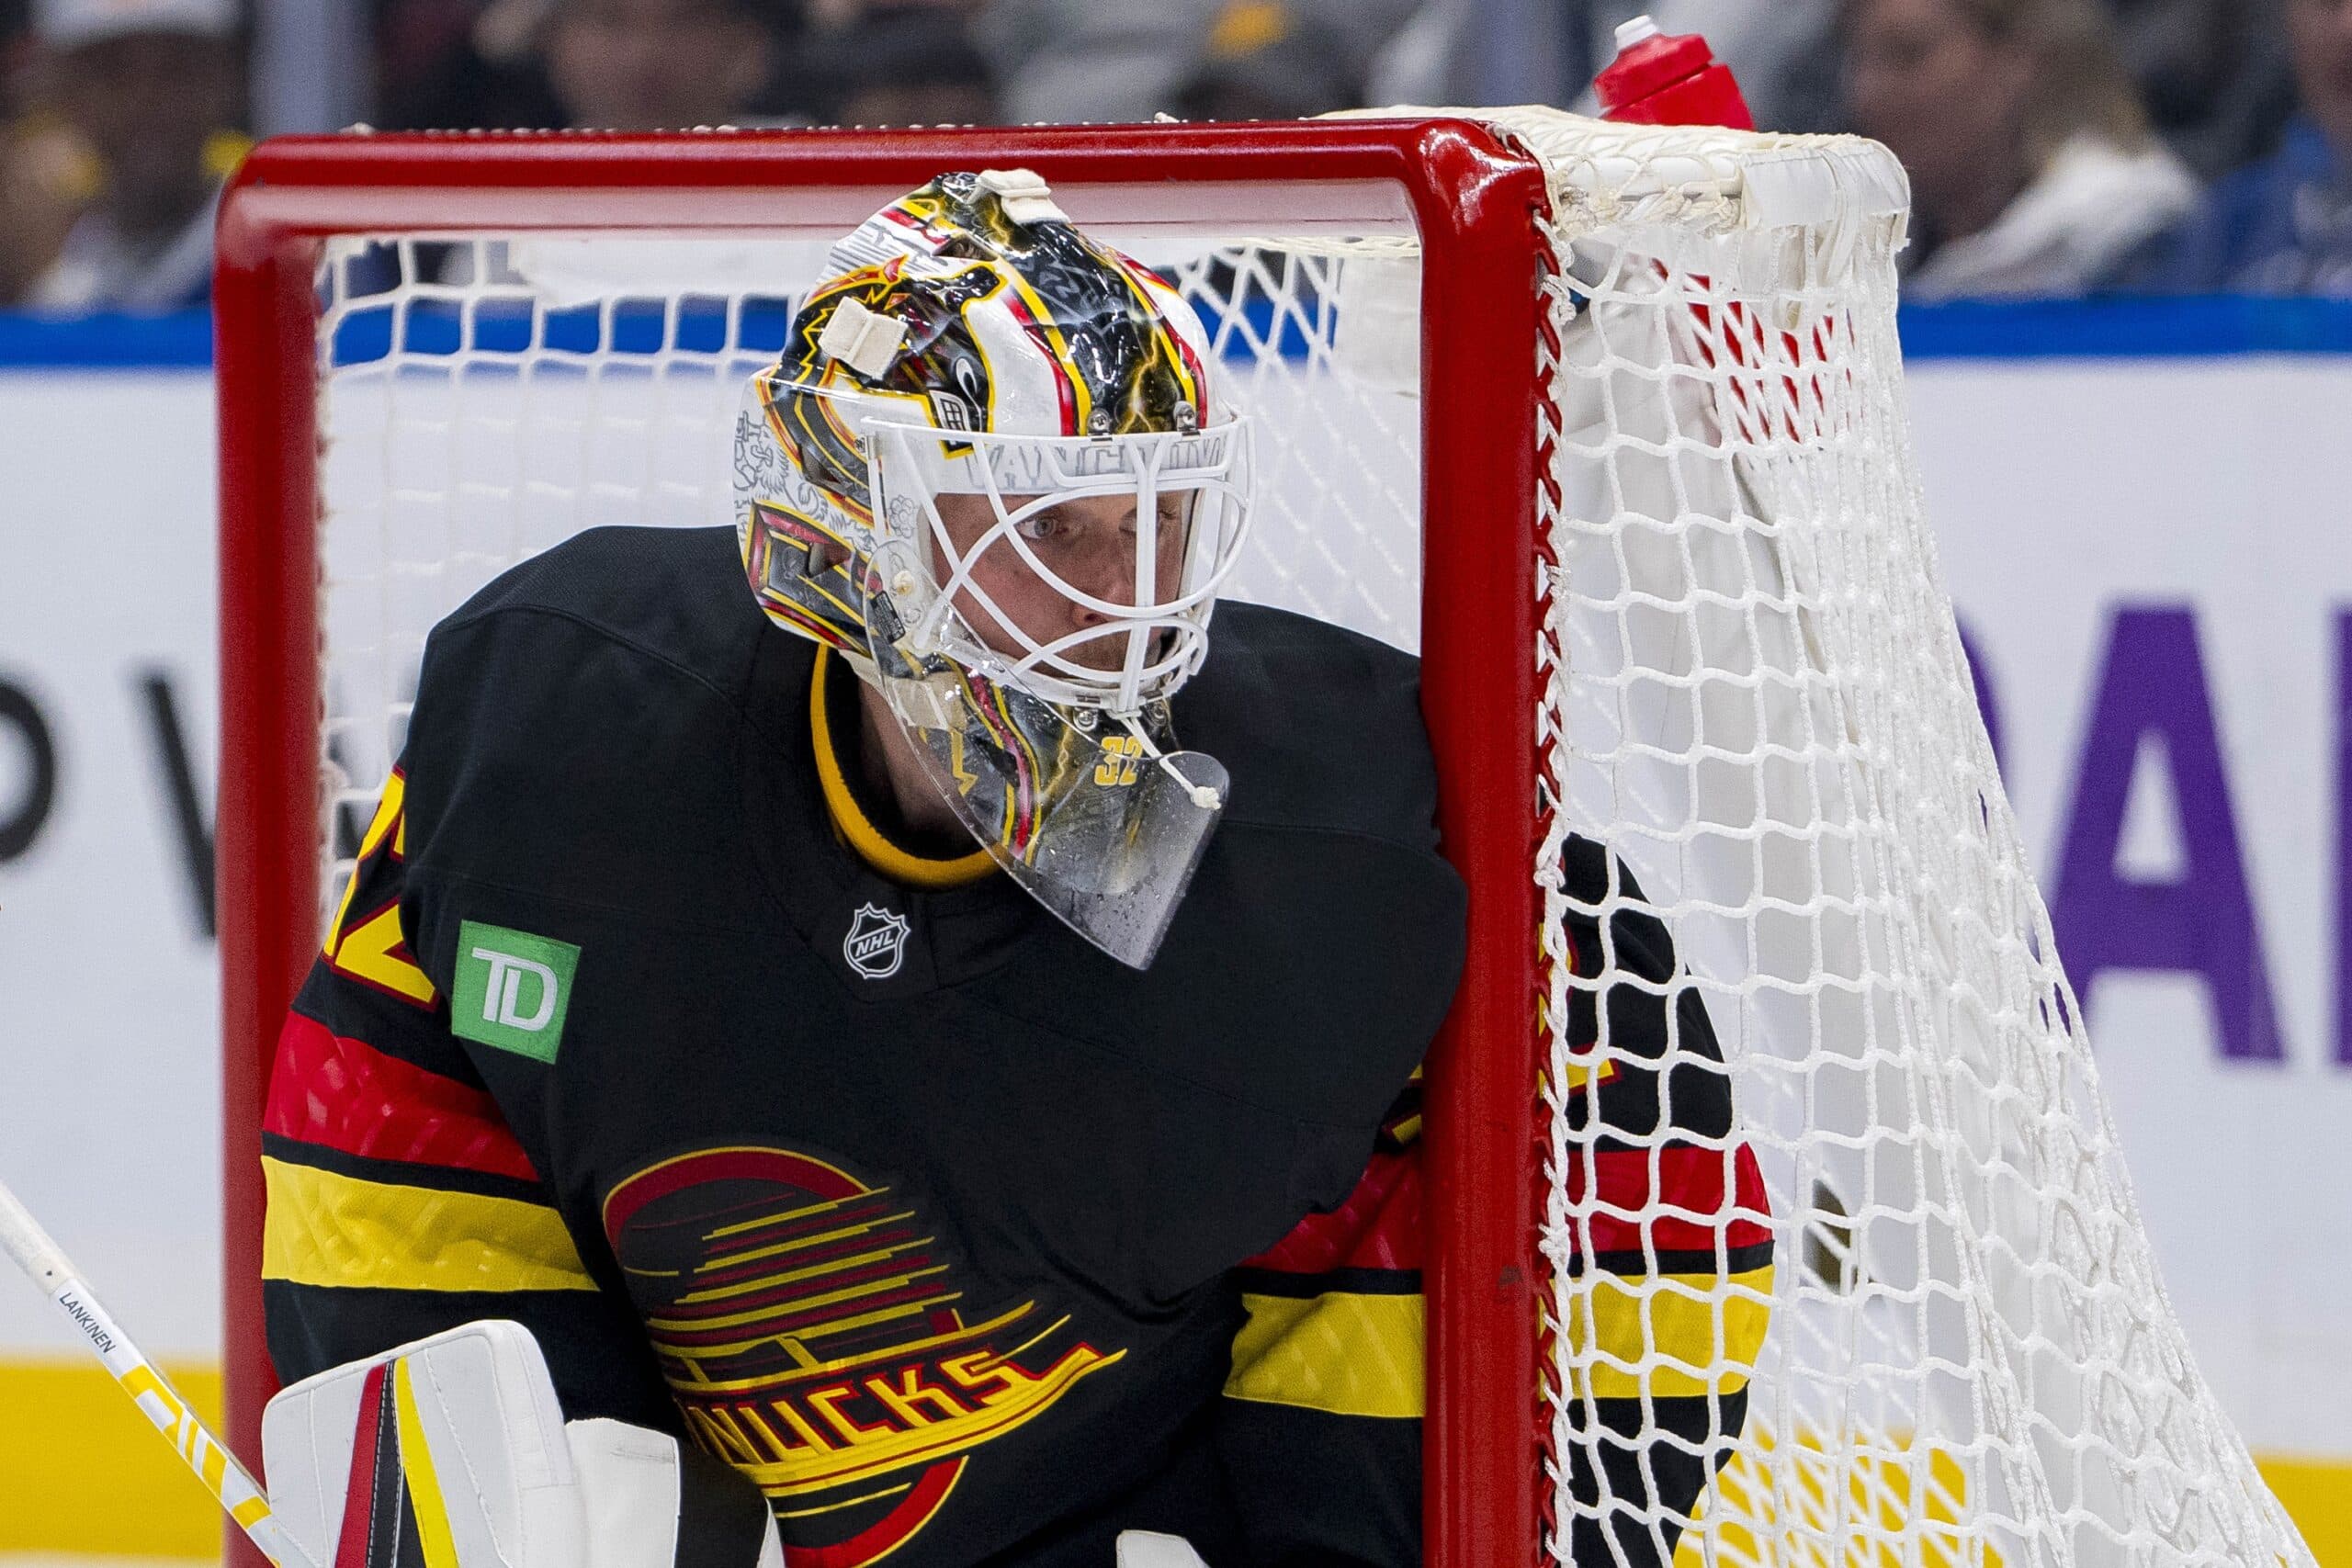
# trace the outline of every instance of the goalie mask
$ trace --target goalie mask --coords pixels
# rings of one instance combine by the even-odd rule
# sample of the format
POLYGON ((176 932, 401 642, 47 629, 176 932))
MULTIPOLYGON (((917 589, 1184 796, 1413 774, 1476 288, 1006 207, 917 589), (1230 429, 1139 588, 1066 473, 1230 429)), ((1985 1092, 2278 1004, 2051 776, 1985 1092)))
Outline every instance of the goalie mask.
POLYGON ((1074 229, 1034 174, 949 173, 883 209, 841 243, 793 322, 781 361, 748 383, 735 439, 738 526, 747 572, 764 612, 780 626, 835 649, 887 700, 931 778, 967 828, 1024 889, 1090 941, 1138 969, 1149 963, 1223 806, 1227 776, 1213 758, 1176 749, 1167 702, 1204 659, 1214 596, 1237 560, 1250 511, 1250 430, 1212 400, 1207 338, 1191 308, 1155 274, 1074 229))

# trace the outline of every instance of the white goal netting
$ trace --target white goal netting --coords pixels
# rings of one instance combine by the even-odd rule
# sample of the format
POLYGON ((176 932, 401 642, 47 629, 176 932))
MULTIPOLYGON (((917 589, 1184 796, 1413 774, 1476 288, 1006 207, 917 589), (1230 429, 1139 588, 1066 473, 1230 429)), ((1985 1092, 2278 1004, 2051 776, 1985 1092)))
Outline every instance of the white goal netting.
MULTIPOLYGON (((2312 1562, 2194 1369, 2138 1220, 2080 1022, 1987 746, 1920 510, 1904 423, 1893 299, 1905 191, 1892 159, 1865 142, 1606 127, 1543 111, 1482 112, 1548 171, 1545 373, 1544 495, 1526 537, 1545 560, 1539 714, 1548 840, 1528 872, 1545 885, 1551 1122, 1544 1250, 1555 1267, 1547 1361, 1554 1555, 1565 1562, 1580 1518, 1632 1562, 1679 1534, 1678 1557, 1739 1568, 2312 1562), (1684 1209, 1660 1174, 1668 1134, 1610 1128, 1580 1108, 1612 1060, 1607 1007, 1595 1042, 1570 1037, 1575 998, 1621 985, 1697 993, 1723 1054, 1737 1118, 1719 1154, 1754 1150, 1763 1199, 1684 1209), (1553 868, 1569 831, 1603 842, 1666 923, 1684 970, 1663 986, 1569 948, 1570 893, 1553 868), (1634 1461, 1675 1449, 1724 1466, 1688 1516, 1611 1483, 1610 1446, 1634 1461), (1587 1396, 1631 1388, 1641 1404, 1695 1393, 1724 1408, 1697 1436, 1661 1418, 1616 1433, 1588 1419, 1587 1396), (1599 1172, 1602 1155, 1651 1150, 1651 1198, 1632 1208, 1599 1172), (1730 1266, 1739 1224, 1770 1232, 1769 1272, 1730 1266), (1713 1269, 1661 1257, 1693 1224, 1714 1230, 1713 1269), (1650 1269, 1595 1269, 1601 1234, 1634 1236, 1650 1269)), ((326 908, 401 737, 429 627, 505 567, 594 525, 729 525, 729 444, 741 380, 777 354, 796 296, 814 279, 831 234, 631 235, 395 232, 333 241, 320 269, 326 908)), ((1266 493, 1235 596, 1285 605, 1419 649, 1421 400, 1477 392, 1420 385, 1419 265, 1409 220, 1370 213, 1357 225, 1164 224, 1105 236, 1176 278, 1215 335, 1226 394, 1258 416, 1266 493)), ((1616 873, 1594 913, 1605 931, 1631 893, 1616 873)))

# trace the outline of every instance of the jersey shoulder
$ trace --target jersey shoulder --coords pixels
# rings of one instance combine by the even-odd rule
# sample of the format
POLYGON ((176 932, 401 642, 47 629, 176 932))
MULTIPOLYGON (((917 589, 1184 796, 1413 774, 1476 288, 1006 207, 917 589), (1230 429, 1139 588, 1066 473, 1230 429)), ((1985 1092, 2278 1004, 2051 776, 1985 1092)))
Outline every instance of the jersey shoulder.
POLYGON ((429 637, 404 750, 411 865, 420 878, 496 884, 557 898, 634 909, 652 918, 727 919, 724 902, 706 892, 739 882, 744 812, 741 763, 761 660, 778 654, 742 577, 731 529, 601 528, 582 535, 506 572, 443 622, 429 637))
POLYGON ((1415 851, 1434 851, 1435 773, 1419 706, 1419 660, 1374 638, 1295 613, 1246 603, 1221 603, 1211 628, 1209 657, 1176 703, 1180 742, 1218 759, 1234 779, 1227 823, 1259 829, 1350 831, 1388 840, 1415 851))
POLYGON ((723 686, 739 683, 750 649, 764 623, 743 580, 735 532, 726 527, 691 529, 610 526, 590 529, 511 569, 482 589, 435 629, 435 641, 490 626, 505 636, 528 637, 528 617, 550 617, 723 686))

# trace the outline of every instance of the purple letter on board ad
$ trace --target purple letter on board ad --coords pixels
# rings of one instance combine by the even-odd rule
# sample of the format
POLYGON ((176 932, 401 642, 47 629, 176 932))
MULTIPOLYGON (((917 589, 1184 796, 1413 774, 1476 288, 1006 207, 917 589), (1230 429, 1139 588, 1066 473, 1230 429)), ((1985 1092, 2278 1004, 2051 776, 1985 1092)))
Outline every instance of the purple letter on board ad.
POLYGON ((2064 827, 2052 912, 2062 956, 2087 1009, 2098 974, 2109 969, 2186 972, 2205 977, 2227 1058, 2278 1061, 2285 1055, 2266 957, 2253 904, 2193 611, 2188 605, 2126 605, 2115 609, 2076 775, 2075 795, 2064 827), (2145 737, 2160 738, 2178 809, 2179 874, 2155 881, 2131 874, 2118 864, 2136 763, 2145 737))
POLYGON ((2335 871, 2335 973, 2336 1005, 2335 1054, 2338 1063, 2352 1064, 2352 610, 2338 609, 2335 621, 2337 659, 2335 725, 2336 761, 2334 792, 2336 810, 2335 871))

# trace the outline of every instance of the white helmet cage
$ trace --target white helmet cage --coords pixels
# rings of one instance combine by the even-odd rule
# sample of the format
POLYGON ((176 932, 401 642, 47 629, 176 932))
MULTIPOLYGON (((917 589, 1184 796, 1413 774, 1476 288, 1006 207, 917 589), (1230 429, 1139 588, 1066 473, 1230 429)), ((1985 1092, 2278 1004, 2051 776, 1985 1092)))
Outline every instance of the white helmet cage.
POLYGON ((1054 703, 1129 716, 1173 694, 1204 660, 1216 595, 1235 567, 1247 533, 1252 479, 1252 433, 1243 418, 1207 429, 1070 437, 967 433, 947 441, 935 427, 877 417, 863 423, 875 495, 876 531, 885 541, 874 563, 914 652, 942 655, 1054 703), (1098 581, 1076 582, 1037 534, 1067 503, 1096 497, 1132 504, 1132 524, 1121 526, 1104 582, 1101 550, 1091 552, 1098 581), (1069 625, 1042 636, 1001 599, 1009 574, 1024 574, 1077 609, 1069 625), (939 504, 948 494, 986 498, 989 519, 960 542, 939 504))

